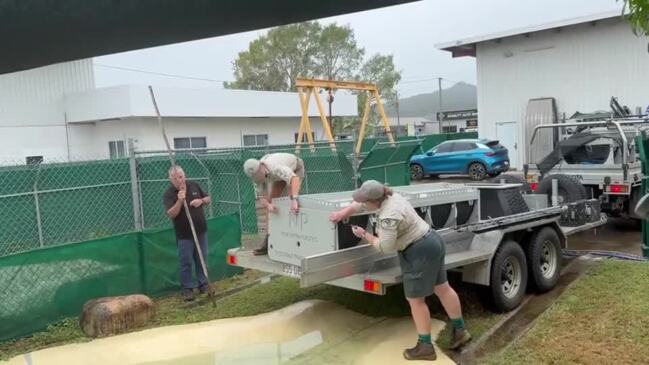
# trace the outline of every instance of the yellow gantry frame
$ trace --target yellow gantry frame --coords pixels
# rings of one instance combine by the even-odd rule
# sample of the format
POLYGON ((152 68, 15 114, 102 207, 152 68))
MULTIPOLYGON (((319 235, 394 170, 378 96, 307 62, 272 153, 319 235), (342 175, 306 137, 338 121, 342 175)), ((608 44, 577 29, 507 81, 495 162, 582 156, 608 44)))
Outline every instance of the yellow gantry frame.
POLYGON ((384 126, 384 129, 390 143, 394 145, 394 138, 390 129, 389 123, 382 104, 378 88, 375 84, 356 82, 312 79, 296 79, 296 86, 300 100, 302 115, 297 138, 296 152, 299 152, 302 144, 304 133, 306 133, 308 142, 312 150, 314 149, 314 144, 309 116, 308 115, 310 98, 313 93, 318 108, 326 137, 332 150, 335 151, 336 147, 331 128, 325 114, 323 105, 319 96, 320 89, 331 90, 343 89, 368 92, 368 96, 361 121, 361 126, 359 136, 355 150, 356 155, 360 154, 362 144, 370 111, 370 107, 372 98, 376 99, 376 104, 384 126))

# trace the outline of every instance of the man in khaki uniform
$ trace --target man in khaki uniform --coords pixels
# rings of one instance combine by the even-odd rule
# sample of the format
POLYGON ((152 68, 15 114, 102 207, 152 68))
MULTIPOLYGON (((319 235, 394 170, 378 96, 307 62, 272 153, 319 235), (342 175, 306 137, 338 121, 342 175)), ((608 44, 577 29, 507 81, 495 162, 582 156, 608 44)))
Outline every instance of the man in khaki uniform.
POLYGON ((352 231, 355 235, 385 253, 397 252, 399 259, 405 296, 409 303, 415 326, 418 332, 418 340, 416 346, 405 350, 402 355, 409 360, 436 360, 436 353, 432 343, 430 313, 425 301, 425 297, 436 294, 452 322, 450 349, 459 349, 471 340, 471 336, 465 328, 459 297, 452 287, 448 284, 445 266, 445 244, 441 236, 419 217, 415 210, 407 200, 378 181, 369 180, 353 193, 354 203, 339 211, 331 214, 330 220, 336 223, 364 210, 374 212, 378 218, 378 236, 371 234, 361 227, 353 226, 352 231))
MULTIPOLYGON (((299 210, 299 203, 298 199, 301 183, 305 175, 304 163, 301 159, 294 155, 289 153, 273 153, 263 156, 260 160, 252 159, 248 159, 244 164, 244 171, 248 177, 250 177, 255 184, 257 199, 262 199, 266 206, 269 213, 275 212, 276 210, 272 203, 272 199, 280 197, 286 189, 291 200, 291 212, 297 214, 299 210), (264 196, 262 195, 264 191, 268 193, 264 196), (265 190, 263 185, 267 185, 265 190)), ((268 244, 269 234, 268 232, 261 247, 252 251, 256 255, 266 255, 268 250, 268 244)))

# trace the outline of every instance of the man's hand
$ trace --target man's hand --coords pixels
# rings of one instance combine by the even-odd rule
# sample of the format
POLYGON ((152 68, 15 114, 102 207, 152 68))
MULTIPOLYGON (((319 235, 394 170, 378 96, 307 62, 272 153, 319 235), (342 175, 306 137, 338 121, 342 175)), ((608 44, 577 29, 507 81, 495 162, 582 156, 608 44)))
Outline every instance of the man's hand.
POLYGON ((329 218, 332 223, 337 223, 345 219, 345 215, 343 211, 339 211, 331 213, 329 218))
POLYGON ((353 225, 352 227, 352 231, 355 236, 359 238, 364 238, 366 232, 365 229, 362 228, 358 226, 353 225))
POLYGON ((290 211, 291 213, 296 214, 299 212, 299 203, 297 199, 293 199, 291 202, 290 211))
POLYGON ((181 201, 185 200, 186 194, 186 190, 182 189, 178 191, 177 197, 178 201, 181 201))
POLYGON ((271 203, 267 202, 266 206, 269 213, 273 213, 277 212, 277 208, 271 203))
POLYGON ((195 199, 191 201, 190 204, 192 207, 197 208, 203 205, 203 200, 201 199, 195 199))

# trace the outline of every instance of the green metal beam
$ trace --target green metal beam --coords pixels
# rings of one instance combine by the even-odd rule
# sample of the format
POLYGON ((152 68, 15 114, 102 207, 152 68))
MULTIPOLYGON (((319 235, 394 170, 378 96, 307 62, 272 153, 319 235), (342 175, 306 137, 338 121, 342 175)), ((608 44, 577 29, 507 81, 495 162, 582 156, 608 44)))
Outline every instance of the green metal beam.
POLYGON ((320 18, 411 2, 418 0, 256 0, 0 0, 0 74, 33 68, 56 63, 126 51, 218 36, 320 18))

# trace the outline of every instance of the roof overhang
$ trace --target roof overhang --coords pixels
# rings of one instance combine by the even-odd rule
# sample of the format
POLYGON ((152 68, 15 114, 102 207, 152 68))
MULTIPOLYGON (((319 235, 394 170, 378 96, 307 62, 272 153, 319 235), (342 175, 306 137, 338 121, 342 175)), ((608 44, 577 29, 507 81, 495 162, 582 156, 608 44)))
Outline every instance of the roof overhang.
POLYGON ((420 0, 338 0, 316 1, 292 0, 273 1, 268 0, 44 0, 0 0, 0 74, 12 72, 63 62, 103 55, 265 28, 286 24, 412 2, 420 0))
POLYGON ((600 21, 622 16, 622 11, 612 11, 608 12, 590 15, 582 17, 566 19, 548 23, 509 30, 480 36, 476 36, 438 44, 434 47, 440 50, 451 52, 452 57, 476 56, 476 44, 489 41, 499 41, 505 38, 523 35, 528 35, 532 33, 554 29, 558 29, 575 25, 587 23, 593 24, 600 21))

